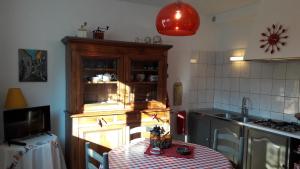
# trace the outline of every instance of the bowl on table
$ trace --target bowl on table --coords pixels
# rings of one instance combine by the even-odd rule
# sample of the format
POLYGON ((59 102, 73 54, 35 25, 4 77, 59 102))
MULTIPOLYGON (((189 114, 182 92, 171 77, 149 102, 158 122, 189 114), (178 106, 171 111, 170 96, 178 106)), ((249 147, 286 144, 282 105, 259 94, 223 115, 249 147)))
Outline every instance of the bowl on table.
POLYGON ((178 147, 176 151, 178 153, 182 155, 187 155, 191 154, 191 150, 187 147, 178 147))

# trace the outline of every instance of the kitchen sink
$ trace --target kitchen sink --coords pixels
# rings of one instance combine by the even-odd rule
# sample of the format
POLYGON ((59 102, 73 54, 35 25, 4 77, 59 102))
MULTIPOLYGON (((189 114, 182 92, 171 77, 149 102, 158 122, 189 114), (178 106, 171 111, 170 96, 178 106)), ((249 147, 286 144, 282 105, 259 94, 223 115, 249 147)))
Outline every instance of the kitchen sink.
POLYGON ((253 117, 242 117, 242 116, 238 114, 224 113, 220 113, 218 114, 214 114, 214 116, 225 119, 233 120, 239 122, 244 122, 244 123, 248 122, 252 122, 258 120, 257 118, 253 117))
POLYGON ((215 116, 228 119, 238 118, 240 116, 238 115, 227 113, 223 113, 221 114, 214 114, 215 116))
POLYGON ((233 120, 240 122, 244 122, 244 123, 248 122, 252 122, 257 120, 257 118, 249 117, 237 117, 235 118, 230 118, 233 120))

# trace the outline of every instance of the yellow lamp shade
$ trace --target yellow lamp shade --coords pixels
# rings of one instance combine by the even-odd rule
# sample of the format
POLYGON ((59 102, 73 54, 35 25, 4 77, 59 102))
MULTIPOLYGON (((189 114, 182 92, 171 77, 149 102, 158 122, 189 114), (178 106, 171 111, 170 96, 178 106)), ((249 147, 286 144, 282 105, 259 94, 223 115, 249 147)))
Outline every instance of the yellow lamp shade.
POLYGON ((7 93, 5 105, 5 109, 14 109, 23 108, 27 107, 27 103, 25 98, 20 88, 10 88, 7 93))

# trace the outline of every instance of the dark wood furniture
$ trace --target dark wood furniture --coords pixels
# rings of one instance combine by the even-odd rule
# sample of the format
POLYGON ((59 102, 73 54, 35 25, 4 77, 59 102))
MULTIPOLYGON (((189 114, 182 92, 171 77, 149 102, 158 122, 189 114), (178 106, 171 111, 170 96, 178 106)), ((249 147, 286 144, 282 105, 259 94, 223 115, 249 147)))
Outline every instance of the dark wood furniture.
POLYGON ((68 168, 77 169, 83 169, 85 164, 84 155, 84 145, 86 141, 98 144, 103 147, 103 152, 126 143, 130 139, 127 133, 128 128, 132 128, 138 126, 169 125, 170 119, 169 110, 166 105, 167 103, 166 81, 167 77, 167 52, 173 46, 169 45, 145 44, 141 43, 115 41, 107 40, 97 40, 82 38, 70 37, 66 37, 62 40, 66 47, 67 106, 66 121, 66 159, 68 168))

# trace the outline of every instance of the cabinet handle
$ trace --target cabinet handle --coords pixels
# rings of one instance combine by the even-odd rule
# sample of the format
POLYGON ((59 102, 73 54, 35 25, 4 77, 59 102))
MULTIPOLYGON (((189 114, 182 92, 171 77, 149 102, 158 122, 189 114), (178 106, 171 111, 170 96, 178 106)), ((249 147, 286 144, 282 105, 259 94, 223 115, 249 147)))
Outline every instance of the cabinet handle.
POLYGON ((152 119, 156 119, 159 123, 159 120, 157 116, 157 114, 153 114, 155 115, 152 115, 152 119))
POLYGON ((105 123, 106 124, 108 123, 106 121, 103 117, 102 119, 105 123))
POLYGON ((98 124, 101 128, 103 125, 101 121, 101 119, 97 119, 98 124))
POLYGON ((204 139, 207 141, 210 139, 208 138, 204 139))

